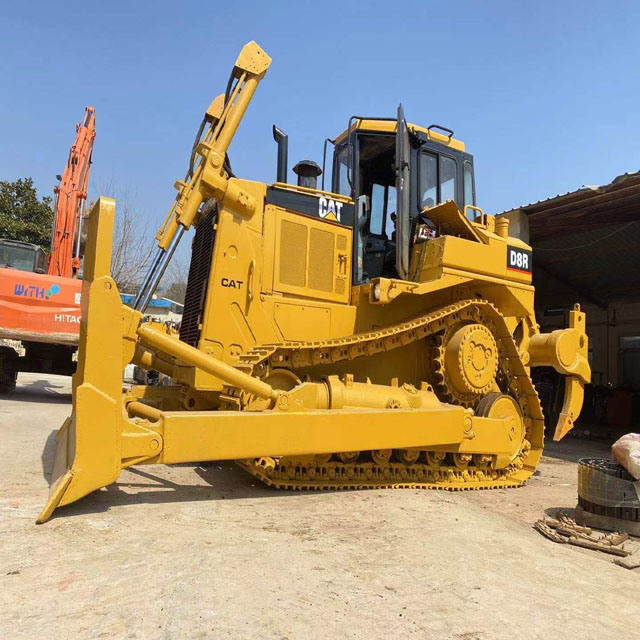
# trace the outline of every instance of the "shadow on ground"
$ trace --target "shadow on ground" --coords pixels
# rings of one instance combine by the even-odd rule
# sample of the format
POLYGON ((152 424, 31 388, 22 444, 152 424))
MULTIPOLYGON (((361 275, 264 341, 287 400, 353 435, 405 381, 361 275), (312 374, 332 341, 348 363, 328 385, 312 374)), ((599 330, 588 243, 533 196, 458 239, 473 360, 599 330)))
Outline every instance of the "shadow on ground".
POLYGON ((575 438, 568 436, 558 443, 548 439, 545 443, 543 455, 547 458, 557 459, 572 462, 576 462, 582 458, 611 458, 610 447, 613 441, 587 438, 575 438))
POLYGON ((67 391, 59 391, 62 389, 69 389, 68 385, 58 384, 47 379, 40 379, 22 383, 19 376, 17 389, 11 394, 1 396, 4 398, 18 402, 46 403, 65 404, 71 404, 72 398, 72 394, 67 391))
POLYGON ((45 443, 41 456, 42 470, 44 477, 50 484, 54 461, 56 448, 56 441, 55 437, 58 430, 52 430, 45 443))
POLYGON ((550 507, 545 509, 544 512, 545 515, 552 518, 557 518, 561 514, 568 516, 570 518, 575 519, 575 504, 570 507, 550 507))
MULTIPOLYGON (((131 467, 122 473, 128 476, 132 475, 140 479, 139 483, 121 475, 118 482, 94 492, 72 504, 55 510, 51 519, 81 516, 109 511, 110 507, 137 504, 154 504, 280 497, 296 497, 303 493, 309 495, 321 495, 318 491, 282 491, 266 486, 241 469, 231 461, 214 462, 216 463, 168 465, 162 468, 168 469, 184 467, 190 468, 208 484, 185 484, 175 482, 138 467, 131 467)), ((53 455, 42 453, 44 477, 50 478, 53 465, 53 455)))

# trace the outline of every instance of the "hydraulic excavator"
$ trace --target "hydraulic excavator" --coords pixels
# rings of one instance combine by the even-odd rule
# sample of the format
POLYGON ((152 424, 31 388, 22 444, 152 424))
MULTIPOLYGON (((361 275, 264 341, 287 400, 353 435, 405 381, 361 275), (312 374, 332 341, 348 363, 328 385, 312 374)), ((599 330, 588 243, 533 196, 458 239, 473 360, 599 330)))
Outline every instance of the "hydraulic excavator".
POLYGON ((83 120, 76 125, 76 138, 70 150, 66 166, 54 191, 56 198, 52 232, 51 249, 47 261, 43 250, 35 245, 14 240, 0 239, 0 338, 21 341, 25 351, 21 357, 12 346, 0 345, 0 394, 15 390, 17 374, 21 371, 71 375, 76 367, 73 358, 79 339, 81 283, 80 274, 83 245, 83 222, 95 129, 95 111, 93 107, 86 107, 83 120))
POLYGON ((558 440, 572 427, 582 405, 583 387, 590 377, 584 314, 575 306, 566 329, 541 334, 535 319, 530 247, 508 233, 509 220, 485 214, 475 203, 472 157, 449 129, 407 124, 400 106, 396 118, 353 116, 334 144, 331 190, 317 187, 320 166, 306 160, 295 166, 298 184, 287 183, 287 135, 273 127, 279 145, 276 183, 269 185, 235 177, 227 154, 231 140, 272 59, 252 41, 241 50, 225 93, 212 102, 198 131, 185 179, 176 182, 177 197, 157 235, 158 251, 131 308, 123 305, 109 270, 115 201, 101 197, 90 214, 85 258, 78 370, 73 379, 73 410, 59 431, 49 500, 38 520, 43 523, 55 510, 117 480, 120 470, 132 465, 232 460, 270 486, 294 489, 413 487, 457 490, 520 486, 533 474, 543 449, 544 427, 542 409, 530 376, 531 366, 551 366, 566 377, 564 406, 554 434, 558 440), (195 226, 183 320, 178 338, 141 319, 182 235, 195 226), (122 370, 129 362, 170 375, 176 384, 165 387, 138 386, 122 391, 122 370))

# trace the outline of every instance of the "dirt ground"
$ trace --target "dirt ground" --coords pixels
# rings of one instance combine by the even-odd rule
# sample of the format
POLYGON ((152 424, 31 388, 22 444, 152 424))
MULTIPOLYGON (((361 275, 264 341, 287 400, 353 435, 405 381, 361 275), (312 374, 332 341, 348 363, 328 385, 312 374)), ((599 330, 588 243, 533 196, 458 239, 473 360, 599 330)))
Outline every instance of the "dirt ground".
POLYGON ((637 621, 639 573, 618 567, 604 554, 551 543, 532 529, 533 522, 549 510, 576 506, 576 459, 585 456, 607 456, 606 444, 572 439, 550 446, 535 477, 522 489, 461 493, 410 490, 333 493, 286 493, 263 487, 233 464, 150 466, 123 472, 118 483, 61 510, 44 526, 34 522, 46 499, 54 449, 53 435, 70 410, 70 386, 67 377, 22 375, 15 396, 0 399, 0 455, 3 481, 0 491, 0 637, 7 638, 313 638, 414 637, 465 640, 640 637, 637 621))

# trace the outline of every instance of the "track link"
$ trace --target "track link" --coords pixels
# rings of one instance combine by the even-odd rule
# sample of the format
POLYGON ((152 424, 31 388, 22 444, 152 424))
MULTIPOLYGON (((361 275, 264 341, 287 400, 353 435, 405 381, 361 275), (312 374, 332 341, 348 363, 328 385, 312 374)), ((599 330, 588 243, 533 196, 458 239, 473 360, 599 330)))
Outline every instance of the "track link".
MULTIPOLYGON (((373 463, 343 463, 336 460, 326 464, 307 463, 293 459, 284 459, 262 458, 257 460, 237 461, 237 464, 268 485, 279 489, 306 490, 350 490, 385 488, 441 489, 452 491, 501 488, 514 488, 522 485, 524 481, 504 475, 497 471, 486 471, 471 469, 462 471, 448 467, 434 468, 419 463, 409 466, 398 463, 391 463, 384 465, 373 463)), ((523 465, 516 462, 515 467, 523 465)))
MULTIPOLYGON (((261 345, 243 356, 237 366, 249 374, 265 377, 271 370, 284 368, 292 371, 367 356, 397 348, 436 334, 464 322, 479 322, 491 329, 499 348, 499 375, 503 392, 513 396, 521 407, 525 428, 525 437, 517 457, 505 469, 495 469, 478 466, 472 461, 464 469, 450 462, 452 454, 438 467, 423 463, 424 452, 414 464, 369 462, 365 451, 356 462, 345 463, 335 459, 319 462, 311 456, 300 458, 266 458, 238 461, 239 465, 267 485, 282 489, 319 490, 382 488, 399 488, 467 490, 516 487, 522 485, 534 472, 542 452, 544 425, 539 399, 504 318, 490 302, 473 299, 452 304, 410 321, 379 330, 322 342, 261 345)), ((229 386, 223 393, 228 408, 243 409, 248 399, 242 391, 229 386)))

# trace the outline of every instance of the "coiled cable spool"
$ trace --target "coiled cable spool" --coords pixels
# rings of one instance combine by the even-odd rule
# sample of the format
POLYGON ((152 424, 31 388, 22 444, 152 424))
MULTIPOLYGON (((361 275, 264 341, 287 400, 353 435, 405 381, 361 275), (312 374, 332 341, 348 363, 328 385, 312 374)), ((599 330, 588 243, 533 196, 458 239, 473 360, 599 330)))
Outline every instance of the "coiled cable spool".
POLYGON ((578 468, 578 503, 581 508, 593 514, 640 522, 640 481, 636 481, 624 468, 611 460, 590 458, 584 458, 579 461, 578 468))

